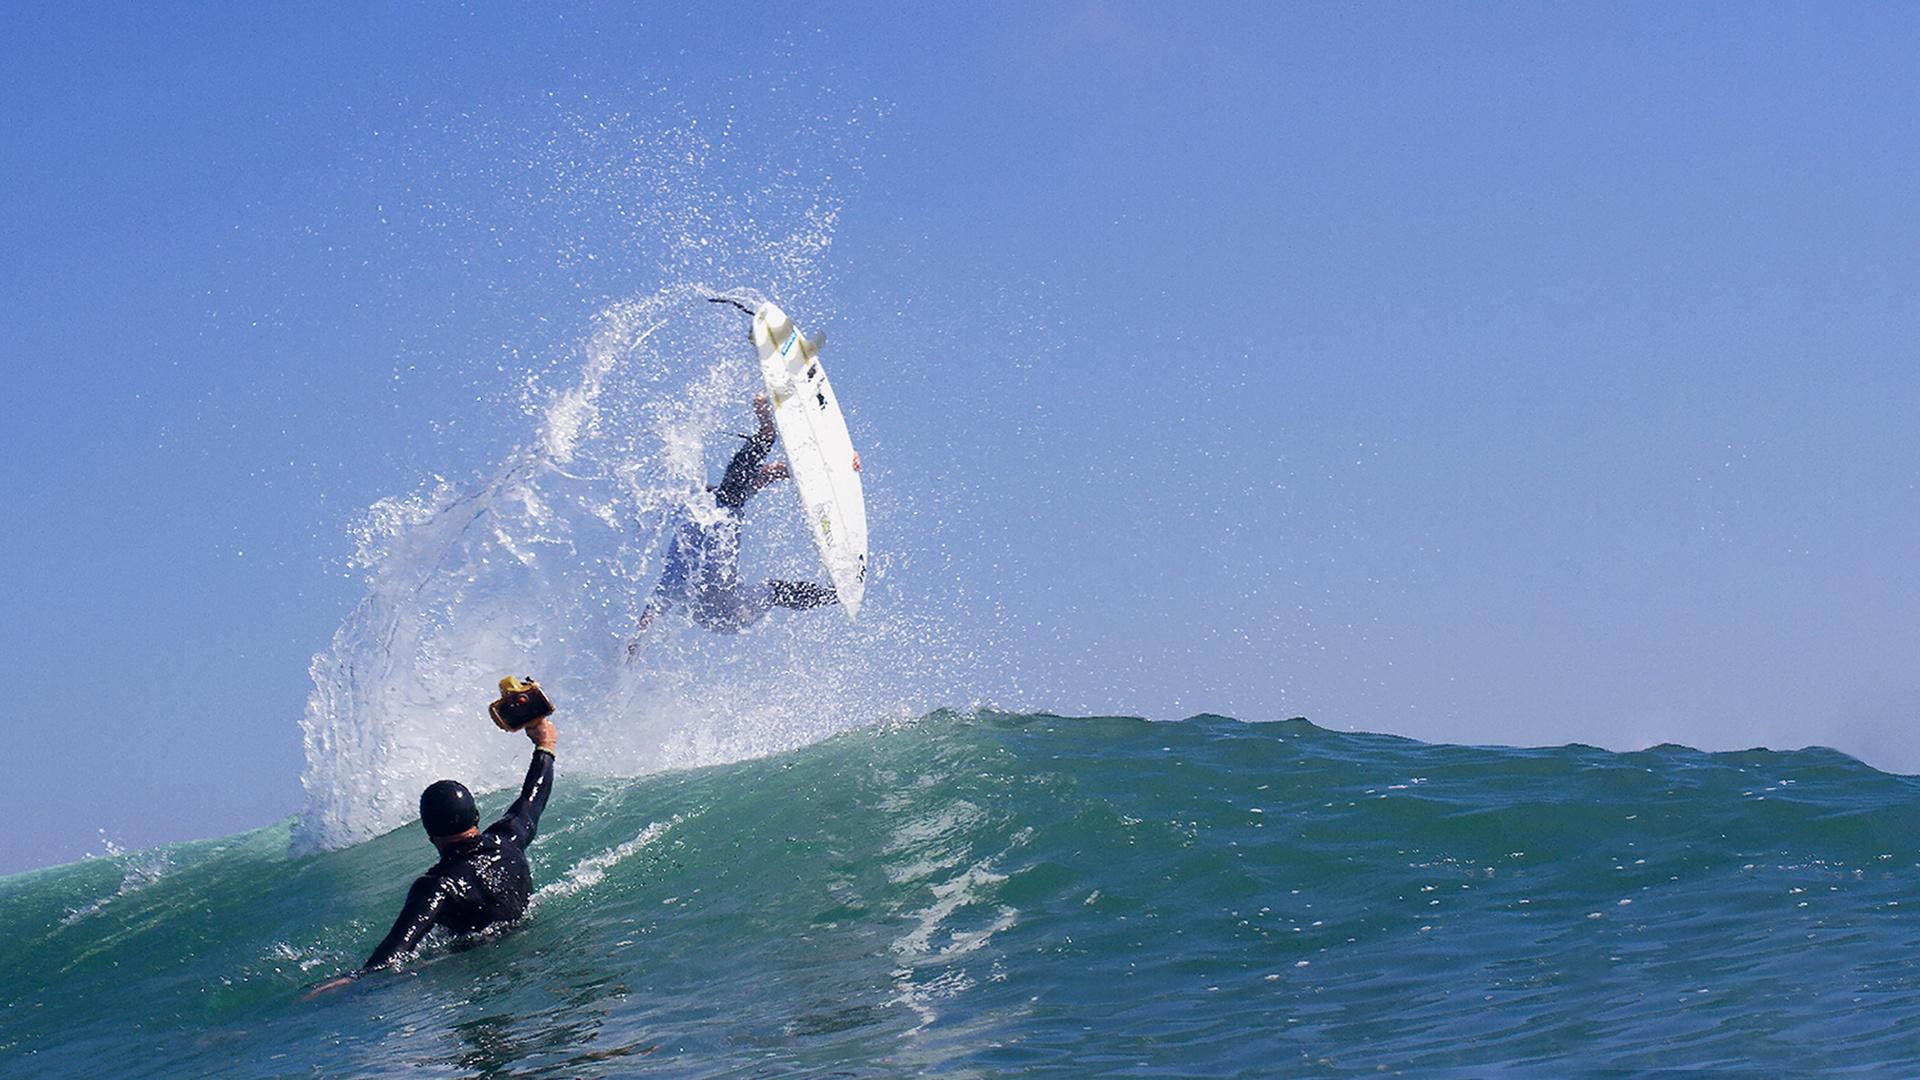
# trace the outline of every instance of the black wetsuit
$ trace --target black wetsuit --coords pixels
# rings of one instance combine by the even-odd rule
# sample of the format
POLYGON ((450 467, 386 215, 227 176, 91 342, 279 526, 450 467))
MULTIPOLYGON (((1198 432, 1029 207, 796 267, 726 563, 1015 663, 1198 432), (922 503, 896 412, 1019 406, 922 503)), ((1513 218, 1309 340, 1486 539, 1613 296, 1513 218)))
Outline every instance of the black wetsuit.
POLYGON ((532 892, 531 873, 523 850, 535 837, 540 816, 548 800, 553 783, 554 755, 549 751, 536 748, 519 797, 502 818, 475 837, 448 845, 435 865, 413 883, 401 915, 361 971, 385 967, 416 948, 434 924, 456 933, 471 933, 524 915, 532 892))
POLYGON ((755 492, 754 480, 758 468, 771 451, 778 433, 771 429, 764 429, 747 438, 744 445, 731 457, 720 484, 713 491, 716 503, 722 508, 732 511, 740 511, 755 492))
POLYGON ((758 621, 770 606, 801 609, 838 602, 834 588, 809 582, 771 580, 758 588, 745 588, 739 580, 740 537, 745 505, 757 489, 756 474, 775 444, 776 433, 770 428, 755 433, 731 458, 719 485, 709 490, 722 513, 714 521, 684 520, 668 551, 662 576, 650 603, 658 609, 683 603, 703 627, 722 632, 738 632, 758 621))

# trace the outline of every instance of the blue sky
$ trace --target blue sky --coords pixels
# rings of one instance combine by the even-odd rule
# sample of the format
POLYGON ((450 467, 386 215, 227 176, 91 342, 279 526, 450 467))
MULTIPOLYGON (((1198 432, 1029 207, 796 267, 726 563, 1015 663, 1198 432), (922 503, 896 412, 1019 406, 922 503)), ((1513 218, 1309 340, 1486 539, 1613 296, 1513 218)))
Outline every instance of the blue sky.
POLYGON ((512 446, 523 374, 573 352, 606 302, 658 288, 661 270, 620 193, 545 198, 515 163, 613 152, 622 132, 693 123, 833 175, 840 208, 829 265, 835 378, 884 468, 929 488, 897 551, 943 553, 901 592, 1007 655, 984 699, 1061 711, 1285 717, 1455 741, 1835 745, 1890 770, 1920 771, 1915 718, 1920 512, 1911 429, 1920 412, 1920 99, 1912 79, 1920 16, 1902 6, 1380 6, 995 4, 952 8, 654 8, 9 6, 0 17, 0 344, 13 408, 0 639, 21 701, 14 797, 33 809, 0 849, 0 872, 74 858, 106 835, 126 846, 234 832, 296 809, 308 664, 362 590, 344 563, 357 513, 432 476, 483 472, 512 446))

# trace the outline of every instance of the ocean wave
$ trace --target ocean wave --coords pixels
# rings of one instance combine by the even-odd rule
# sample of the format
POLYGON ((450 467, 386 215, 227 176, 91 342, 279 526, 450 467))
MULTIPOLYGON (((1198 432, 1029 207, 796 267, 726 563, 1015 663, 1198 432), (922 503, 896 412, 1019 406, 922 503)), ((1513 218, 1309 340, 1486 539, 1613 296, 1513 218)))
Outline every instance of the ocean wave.
POLYGON ((1588 748, 1441 747, 1308 725, 949 713, 854 731, 773 756, 628 780, 561 775, 534 855, 539 898, 529 919, 478 948, 432 946, 404 969, 312 1006, 296 1002, 301 989, 369 951, 432 851, 412 828, 304 859, 285 855, 286 827, 169 852, 167 874, 74 921, 69 912, 102 895, 101 868, 84 865, 0 880, 5 1036, 0 1075, 115 1071, 275 1076, 289 1059, 329 1073, 378 1074, 485 1059, 497 1070, 619 1076, 643 1049, 650 1067, 705 1074, 834 1066, 859 1071, 1066 1071, 1543 1073, 1695 1067, 1910 1072, 1920 1051, 1896 1032, 1920 1003, 1902 958, 1913 950, 1914 784, 1826 750, 1709 754, 1668 746, 1624 755, 1588 748))

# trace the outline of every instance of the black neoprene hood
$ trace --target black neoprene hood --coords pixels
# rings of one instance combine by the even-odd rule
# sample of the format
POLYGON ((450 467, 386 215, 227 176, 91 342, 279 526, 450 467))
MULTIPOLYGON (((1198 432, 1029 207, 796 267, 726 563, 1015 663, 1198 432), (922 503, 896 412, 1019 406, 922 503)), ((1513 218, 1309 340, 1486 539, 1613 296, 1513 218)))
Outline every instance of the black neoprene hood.
POLYGON ((478 810, 471 794, 465 786, 454 780, 440 780, 426 788, 420 797, 420 813, 423 826, 431 838, 455 836, 477 826, 478 822, 478 810))

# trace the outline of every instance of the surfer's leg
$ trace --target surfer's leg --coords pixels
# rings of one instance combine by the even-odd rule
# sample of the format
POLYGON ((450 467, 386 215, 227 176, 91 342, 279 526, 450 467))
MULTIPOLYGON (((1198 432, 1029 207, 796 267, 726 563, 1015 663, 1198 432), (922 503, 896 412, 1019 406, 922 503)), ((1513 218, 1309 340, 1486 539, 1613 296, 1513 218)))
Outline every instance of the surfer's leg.
POLYGON ((730 510, 718 521, 705 530, 706 543, 701 584, 703 591, 731 593, 740 588, 739 565, 741 546, 742 513, 738 510, 730 510))
POLYGON ((794 609, 803 609, 838 603, 837 593, 832 587, 809 582, 800 582, 771 579, 768 583, 768 593, 771 603, 776 606, 794 609))
POLYGON ((705 629, 719 633, 739 633, 752 626, 765 616, 770 607, 768 590, 737 587, 711 590, 698 597, 692 606, 695 621, 705 629))

